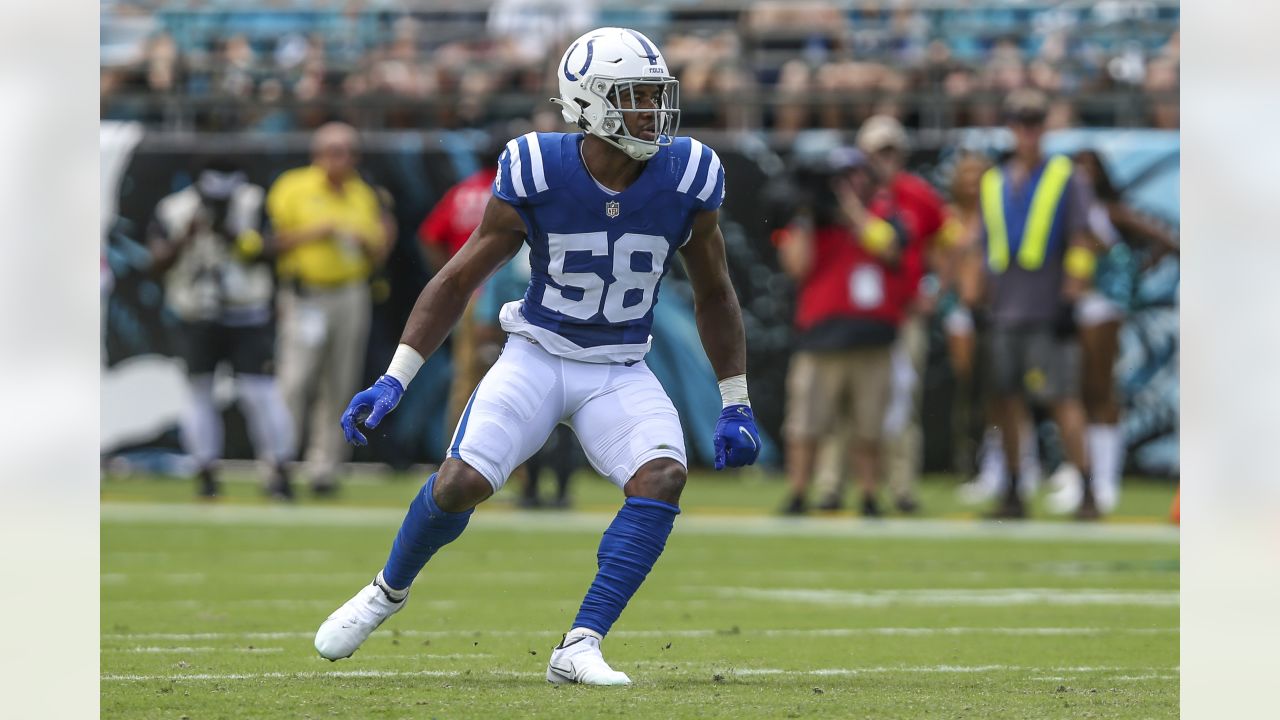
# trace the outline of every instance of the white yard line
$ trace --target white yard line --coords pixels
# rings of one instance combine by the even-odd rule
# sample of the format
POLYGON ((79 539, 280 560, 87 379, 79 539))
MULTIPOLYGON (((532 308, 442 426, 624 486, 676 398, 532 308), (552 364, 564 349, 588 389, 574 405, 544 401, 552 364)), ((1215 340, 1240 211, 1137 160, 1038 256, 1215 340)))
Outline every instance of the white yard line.
MULTIPOLYGON (((1156 667, 1076 667, 1046 668, 1005 665, 962 666, 958 665, 935 665, 931 666, 875 667, 843 667, 802 670, 771 668, 723 668, 722 672, 731 677, 776 676, 836 677, 869 674, 973 674, 997 672, 1069 673, 1132 672, 1143 673, 1113 676, 1107 679, 1134 681, 1157 679, 1176 679, 1178 668, 1156 667)), ((326 671, 244 673, 138 674, 105 674, 100 677, 103 682, 188 681, 223 681, 280 679, 293 680, 342 678, 461 677, 464 671, 450 670, 388 671, 376 670, 353 670, 349 671, 326 671)), ((542 678, 541 672, 481 671, 469 673, 472 677, 484 675, 523 678, 542 678)))
POLYGON ((289 673, 283 672, 209 674, 207 673, 152 675, 130 674, 103 674, 100 679, 109 682, 163 681, 182 681, 186 680, 215 681, 277 679, 350 678, 413 677, 453 677, 461 675, 461 671, 428 670, 406 671, 351 670, 341 671, 317 672, 313 671, 289 673))
POLYGON ((852 591, 805 588, 764 588, 738 587, 714 589, 715 595, 725 599, 778 601, 849 607, 884 607, 904 605, 921 606, 1013 606, 1036 605, 1069 606, 1091 605, 1177 607, 1179 603, 1178 591, 1121 591, 1100 589, 1027 588, 961 589, 915 589, 852 591))
POLYGON ((180 646, 141 646, 137 647, 115 648, 103 648, 102 652, 136 653, 149 654, 192 654, 216 652, 273 653, 285 651, 283 647, 234 647, 230 648, 206 646, 202 647, 180 646))
POLYGON ((1179 628, 1111 628, 1089 627, 956 627, 934 628, 892 627, 873 627, 869 628, 846 628, 765 630, 757 633, 766 636, 803 637, 847 637, 872 635, 879 636, 916 636, 997 635, 1020 636, 1088 636, 1177 634, 1179 628))
MULTIPOLYGON (((699 515, 697 508, 688 509, 678 521, 678 533, 708 535, 841 538, 896 538, 911 539, 1060 541, 1176 544, 1179 540, 1178 528, 1159 524, 1087 524, 1039 521, 1001 522, 931 519, 886 519, 866 521, 843 518, 786 518, 752 515, 699 515)), ((317 526, 326 527, 397 527, 405 513, 400 508, 301 507, 103 502, 100 515, 103 522, 202 525, 317 526)), ((473 517, 472 525, 489 529, 556 532, 601 532, 612 522, 612 514, 580 512, 546 515, 483 509, 473 517)))
POLYGON ((1046 668, 1011 665, 991 665, 963 666, 946 664, 930 666, 885 666, 854 668, 826 668, 802 670, 771 668, 728 668, 723 671, 734 676, 787 675, 810 676, 851 676, 863 674, 920 673, 952 673, 956 674, 998 672, 1069 673, 1126 672, 1147 671, 1147 675, 1130 675, 1116 676, 1110 679, 1154 679, 1164 675, 1157 675, 1154 671, 1163 671, 1166 675, 1178 668, 1158 667, 1128 667, 1096 666, 1046 668))
MULTIPOLYGON (((744 629, 615 630, 609 635, 615 638, 695 638, 716 636, 819 637, 846 637, 884 635, 899 636, 974 635, 1055 636, 1158 635, 1179 633, 1179 628, 1032 627, 868 627, 862 628, 764 629, 744 629)), ((109 633, 102 636, 103 641, 173 641, 182 642, 224 640, 268 640, 314 638, 314 630, 280 632, 208 633, 109 633)), ((556 633, 546 630, 508 630, 479 632, 473 629, 461 630, 427 631, 409 629, 397 631, 377 630, 376 637, 436 638, 441 637, 552 637, 556 633)))

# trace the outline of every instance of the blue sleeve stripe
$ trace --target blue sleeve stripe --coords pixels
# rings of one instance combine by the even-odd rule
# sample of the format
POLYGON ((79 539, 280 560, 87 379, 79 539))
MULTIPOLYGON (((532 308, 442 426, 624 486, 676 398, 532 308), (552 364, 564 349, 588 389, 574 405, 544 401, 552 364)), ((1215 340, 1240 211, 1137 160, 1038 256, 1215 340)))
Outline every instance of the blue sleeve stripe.
POLYGON ((528 146, 530 153, 530 164, 534 186, 538 192, 546 191, 548 188, 540 145, 539 138, 536 132, 530 132, 523 136, 528 146))
POLYGON ((700 201, 706 201, 710 196, 715 187, 717 186, 720 174, 721 162, 716 153, 712 150, 711 157, 711 162, 705 183, 696 198, 700 201))
POLYGON ((687 193, 691 187, 701 165, 703 145, 698 140, 690 138, 691 151, 686 167, 677 189, 680 193, 687 193))
POLYGON ((508 158, 508 164, 510 175, 516 195, 523 198, 527 196, 521 173, 521 156, 517 140, 513 139, 506 146, 508 158))

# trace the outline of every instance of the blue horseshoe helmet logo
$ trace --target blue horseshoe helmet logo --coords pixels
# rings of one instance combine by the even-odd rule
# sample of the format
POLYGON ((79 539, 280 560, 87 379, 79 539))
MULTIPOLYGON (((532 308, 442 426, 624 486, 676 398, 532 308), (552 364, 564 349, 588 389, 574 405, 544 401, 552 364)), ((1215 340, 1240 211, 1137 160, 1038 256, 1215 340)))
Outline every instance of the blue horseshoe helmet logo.
POLYGON ((587 52, 585 61, 582 67, 578 72, 576 76, 570 72, 568 62, 574 50, 579 46, 577 42, 566 54, 563 69, 564 76, 570 81, 577 81, 580 77, 586 73, 593 59, 593 46, 594 38, 587 40, 586 48, 587 52))

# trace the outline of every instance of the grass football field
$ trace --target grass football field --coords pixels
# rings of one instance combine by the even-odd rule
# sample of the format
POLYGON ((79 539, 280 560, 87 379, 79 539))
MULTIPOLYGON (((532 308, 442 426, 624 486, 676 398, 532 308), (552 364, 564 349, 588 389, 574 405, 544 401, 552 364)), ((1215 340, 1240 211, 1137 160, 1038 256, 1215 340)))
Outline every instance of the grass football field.
POLYGON ((514 486, 480 507, 463 537, 431 560, 407 604, 351 658, 330 664, 311 647, 316 626, 376 573, 420 476, 348 483, 340 500, 279 507, 262 500, 247 476, 214 504, 192 502, 187 482, 107 477, 102 484, 101 711, 106 718, 673 718, 1169 718, 1179 715, 1178 532, 1164 520, 1173 491, 1169 483, 1132 482, 1117 515, 1090 526, 1040 518, 1024 523, 987 523, 953 502, 951 481, 934 478, 924 484, 924 518, 866 521, 846 512, 793 520, 772 516, 782 485, 761 475, 723 476, 694 473, 666 553, 603 644, 607 660, 634 680, 629 688, 555 687, 543 680, 548 652, 566 629, 594 572, 596 544, 621 499, 615 488, 590 475, 578 477, 574 511, 521 511, 513 509, 514 486))

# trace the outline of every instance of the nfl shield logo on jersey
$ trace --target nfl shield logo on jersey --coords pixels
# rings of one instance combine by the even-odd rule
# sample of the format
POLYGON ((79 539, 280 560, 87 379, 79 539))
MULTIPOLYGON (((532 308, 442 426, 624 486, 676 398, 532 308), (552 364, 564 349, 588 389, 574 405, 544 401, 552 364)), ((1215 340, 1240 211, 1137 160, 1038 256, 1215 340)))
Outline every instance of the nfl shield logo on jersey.
POLYGON ((612 200, 605 203, 605 213, 607 217, 612 218, 618 217, 620 213, 620 202, 612 200))

